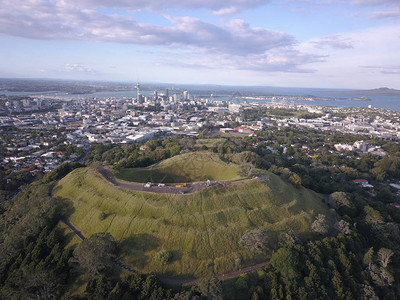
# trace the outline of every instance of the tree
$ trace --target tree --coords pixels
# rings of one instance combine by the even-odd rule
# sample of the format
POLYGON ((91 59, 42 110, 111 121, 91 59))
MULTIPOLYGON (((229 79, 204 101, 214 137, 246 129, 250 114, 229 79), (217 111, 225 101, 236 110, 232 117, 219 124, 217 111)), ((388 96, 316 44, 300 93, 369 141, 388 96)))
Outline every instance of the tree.
POLYGON ((381 188, 375 197, 375 198, 377 201, 381 201, 385 203, 390 203, 394 201, 395 201, 395 197, 392 193, 389 188, 385 187, 381 188))
POLYGON ((262 230, 258 229, 254 229, 254 230, 249 231, 244 234, 239 241, 240 245, 244 246, 249 249, 253 251, 263 251, 267 249, 268 245, 268 236, 266 232, 262 230))
POLYGON ((49 183, 52 181, 57 180, 62 178, 75 169, 83 166, 82 164, 75 162, 68 162, 62 164, 58 166, 53 170, 45 175, 42 179, 44 183, 49 183))
POLYGON ((92 277, 98 275, 106 269, 112 265, 112 260, 115 256, 116 252, 116 244, 112 236, 108 233, 94 233, 90 238, 85 240, 75 248, 71 262, 74 264, 78 263, 78 270, 89 273, 92 277))
POLYGON ((365 221, 370 224, 374 226, 376 226, 383 223, 383 219, 381 215, 378 211, 367 205, 367 206, 364 207, 365 217, 365 221))
POLYGON ((392 274, 385 268, 380 268, 380 276, 387 286, 391 286, 394 281, 394 278, 392 274))
POLYGON ((391 223, 386 223, 385 226, 385 232, 387 232, 389 236, 389 238, 393 240, 393 241, 400 242, 400 228, 399 224, 393 222, 391 223))
POLYGON ((362 300, 379 300, 379 299, 376 294, 372 286, 363 284, 360 288, 360 295, 362 300))
POLYGON ((207 299, 214 300, 214 299, 218 300, 222 300, 223 298, 223 291, 221 282, 216 278, 214 277, 212 278, 204 279, 200 281, 197 285, 197 287, 200 293, 207 299))
POLYGON ((239 257, 235 259, 235 265, 237 269, 240 269, 242 264, 242 259, 239 257))
POLYGON ((372 265, 373 259, 374 250, 372 246, 365 254, 363 259, 363 263, 367 265, 368 265, 368 269, 370 270, 372 265))
POLYGON ((391 273, 385 268, 380 268, 374 264, 373 265, 372 263, 370 271, 369 269, 369 274, 374 283, 379 286, 382 287, 390 286, 393 283, 394 279, 391 273))
POLYGON ((338 223, 338 230, 342 233, 346 235, 347 235, 351 233, 350 224, 349 222, 348 224, 348 222, 344 220, 340 220, 338 223))
POLYGON ((154 260, 158 263, 163 267, 167 264, 171 262, 173 256, 171 252, 166 250, 162 250, 162 251, 157 252, 154 258, 154 260))
POLYGON ((243 163, 245 164, 241 164, 239 170, 238 169, 238 174, 244 176, 249 177, 253 174, 255 170, 255 166, 251 163, 243 163))
POLYGON ((383 181, 385 179, 386 175, 385 169, 384 171, 381 167, 375 167, 371 169, 370 172, 378 181, 383 181))
POLYGON ((318 214, 315 219, 311 226, 312 231, 313 231, 320 234, 326 234, 328 231, 328 226, 326 222, 326 218, 325 215, 322 214, 318 214))
POLYGON ((111 291, 108 295, 107 300, 117 300, 122 299, 123 295, 123 290, 121 286, 120 282, 117 282, 113 289, 111 291))
POLYGON ((300 188, 300 187, 302 183, 301 177, 297 174, 293 172, 292 172, 288 179, 289 179, 289 180, 296 188, 300 188))
POLYGON ((300 261, 298 252, 292 249, 285 248, 281 248, 273 252, 271 259, 271 264, 282 276, 286 284, 290 285, 295 284, 297 280, 301 277, 301 273, 299 270, 299 265, 300 261))
POLYGON ((286 232, 281 233, 279 236, 279 244, 283 247, 288 246, 286 247, 291 247, 295 245, 296 244, 301 243, 300 239, 298 237, 295 232, 291 229, 286 232))
POLYGON ((41 299, 50 299, 56 297, 58 290, 59 292, 60 284, 58 278, 54 272, 50 272, 39 265, 34 269, 30 268, 29 272, 29 276, 25 279, 25 288, 29 291, 34 295, 41 299))
POLYGON ((338 207, 346 207, 351 208, 351 204, 349 198, 345 192, 335 192, 331 194, 330 193, 330 197, 338 207))
POLYGON ((385 248, 381 248, 378 252, 378 260, 382 267, 385 268, 386 268, 389 263, 391 258, 394 254, 394 252, 390 249, 385 248))

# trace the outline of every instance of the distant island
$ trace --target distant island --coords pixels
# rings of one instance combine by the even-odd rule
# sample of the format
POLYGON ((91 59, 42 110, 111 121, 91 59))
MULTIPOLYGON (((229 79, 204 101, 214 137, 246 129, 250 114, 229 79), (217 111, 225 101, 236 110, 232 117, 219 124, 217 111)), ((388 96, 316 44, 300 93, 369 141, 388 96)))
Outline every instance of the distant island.
POLYGON ((342 94, 351 94, 369 96, 400 96, 400 90, 393 89, 385 87, 384 87, 379 88, 366 90, 360 90, 340 91, 335 91, 331 93, 342 94))

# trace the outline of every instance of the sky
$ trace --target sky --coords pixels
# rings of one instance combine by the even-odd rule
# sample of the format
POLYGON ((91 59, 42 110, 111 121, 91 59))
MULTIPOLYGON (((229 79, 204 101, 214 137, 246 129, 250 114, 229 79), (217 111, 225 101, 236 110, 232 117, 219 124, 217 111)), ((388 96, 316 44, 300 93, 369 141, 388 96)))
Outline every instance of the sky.
POLYGON ((0 0, 0 78, 44 78, 55 79, 204 84, 328 88, 353 88, 366 89, 384 87, 400 89, 400 0, 188 0, 0 0))

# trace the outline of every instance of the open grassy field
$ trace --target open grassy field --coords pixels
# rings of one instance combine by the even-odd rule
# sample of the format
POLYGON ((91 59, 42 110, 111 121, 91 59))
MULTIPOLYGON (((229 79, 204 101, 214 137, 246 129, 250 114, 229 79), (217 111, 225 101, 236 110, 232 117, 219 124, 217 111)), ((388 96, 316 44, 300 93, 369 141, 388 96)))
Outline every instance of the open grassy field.
POLYGON ((196 140, 196 144, 197 148, 202 148, 200 147, 205 146, 209 148, 217 146, 220 143, 224 143, 225 141, 225 139, 221 138, 209 138, 207 139, 198 139, 196 140))
POLYGON ((213 180, 225 181, 238 179, 242 178, 237 174, 238 166, 234 164, 225 162, 215 153, 200 151, 202 152, 192 152, 176 156, 161 162, 153 167, 142 169, 135 168, 121 169, 114 174, 116 178, 127 181, 144 183, 150 181, 154 183, 174 183, 200 181, 204 181, 208 179, 213 180))
POLYGON ((244 265, 249 265, 266 259, 265 255, 261 256, 251 252, 239 245, 240 238, 246 231, 256 228, 266 230, 269 234, 272 246, 276 244, 278 232, 290 229, 306 236, 310 230, 310 225, 318 213, 324 213, 330 220, 328 208, 323 202, 322 196, 304 188, 297 189, 284 181, 279 177, 269 173, 269 181, 255 179, 236 183, 226 187, 217 186, 190 194, 159 194, 117 189, 92 168, 81 168, 73 171, 59 182, 53 191, 53 196, 66 200, 71 206, 70 222, 87 237, 97 232, 109 232, 119 244, 121 250, 119 259, 138 271, 162 273, 166 276, 200 277, 226 273, 235 269, 235 259, 241 257, 244 265), (173 262, 163 267, 158 265, 154 259, 155 254, 162 250, 169 250, 173 252, 173 262), (108 214, 104 220, 99 216, 103 213, 108 214))

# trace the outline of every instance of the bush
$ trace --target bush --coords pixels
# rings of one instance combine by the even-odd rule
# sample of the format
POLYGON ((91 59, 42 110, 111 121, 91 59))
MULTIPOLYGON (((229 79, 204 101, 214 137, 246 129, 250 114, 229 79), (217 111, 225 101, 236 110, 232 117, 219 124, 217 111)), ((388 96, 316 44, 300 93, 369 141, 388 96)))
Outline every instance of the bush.
POLYGON ((108 214, 104 212, 101 212, 99 216, 100 221, 101 220, 105 220, 108 216, 108 214))
POLYGON ((159 263, 159 264, 163 266, 171 262, 172 258, 172 254, 171 252, 166 250, 162 250, 155 254, 154 260, 159 263))
POLYGON ((63 163, 47 174, 42 178, 43 183, 49 183, 53 181, 61 179, 73 170, 77 168, 79 168, 85 166, 81 164, 76 162, 73 162, 69 163, 63 163))

